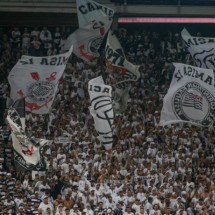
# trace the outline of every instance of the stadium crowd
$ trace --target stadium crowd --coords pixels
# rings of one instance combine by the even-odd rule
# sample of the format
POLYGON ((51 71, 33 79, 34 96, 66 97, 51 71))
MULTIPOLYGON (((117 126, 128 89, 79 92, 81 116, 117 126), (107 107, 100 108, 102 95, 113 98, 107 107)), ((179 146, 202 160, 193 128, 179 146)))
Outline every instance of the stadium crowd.
POLYGON ((185 123, 159 127, 159 119, 162 106, 162 100, 168 89, 173 71, 171 62, 183 62, 192 65, 192 60, 186 51, 178 32, 157 32, 141 30, 134 32, 130 32, 123 28, 118 30, 117 35, 125 51, 128 60, 136 64, 142 65, 141 76, 138 82, 132 84, 127 109, 121 114, 116 114, 114 122, 114 145, 112 151, 106 151, 98 140, 93 121, 88 109, 90 101, 87 89, 87 84, 90 79, 99 75, 104 68, 101 58, 97 64, 89 65, 73 56, 69 62, 59 85, 59 89, 51 113, 47 115, 26 114, 27 125, 26 127, 28 134, 37 138, 48 138, 50 147, 44 154, 47 165, 47 171, 28 171, 24 172, 16 171, 13 161, 12 143, 5 118, 7 109, 11 103, 9 96, 10 88, 7 81, 7 75, 18 59, 24 54, 36 56, 57 54, 62 51, 69 29, 63 30, 57 27, 55 32, 45 28, 23 29, 16 28, 6 32, 1 28, 0 35, 0 59, 1 113, 5 110, 4 116, 0 118, 2 136, 0 142, 0 214, 12 214, 23 215, 27 214, 58 215, 99 214, 122 215, 215 215, 215 133, 213 128, 205 128, 195 127, 185 123))

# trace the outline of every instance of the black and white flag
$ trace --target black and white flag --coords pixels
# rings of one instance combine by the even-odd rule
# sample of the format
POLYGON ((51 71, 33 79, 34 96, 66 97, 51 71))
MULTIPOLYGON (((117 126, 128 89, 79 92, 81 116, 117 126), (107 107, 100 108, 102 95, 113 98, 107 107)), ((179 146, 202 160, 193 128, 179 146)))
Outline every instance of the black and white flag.
POLYGON ((117 84, 119 84, 130 81, 136 81, 139 79, 140 75, 139 70, 139 66, 133 64, 126 59, 125 56, 124 52, 116 36, 110 31, 109 30, 108 34, 106 46, 105 51, 106 63, 109 68, 109 70, 112 70, 111 73, 117 84))
POLYGON ((129 91, 131 84, 131 82, 137 81, 140 77, 139 66, 133 64, 126 59, 123 49, 116 36, 115 36, 110 30, 108 34, 107 41, 105 51, 106 62, 107 70, 111 84, 112 87, 113 85, 113 101, 114 111, 117 113, 123 112, 126 108, 127 104, 127 101, 129 97, 129 91))
POLYGON ((36 140, 27 136, 25 132, 25 108, 24 98, 17 100, 8 111, 7 120, 10 126, 12 134, 13 147, 14 153, 14 159, 17 164, 27 170, 40 169, 44 169, 45 167, 45 162, 44 164, 42 155, 45 147, 48 141, 43 139, 40 139, 36 140))
POLYGON ((215 69, 215 38, 199 37, 192 37, 186 29, 183 29, 181 33, 181 35, 184 41, 186 46, 192 57, 196 65, 197 66, 202 68, 215 69))
POLYGON ((88 90, 90 97, 91 102, 91 106, 89 107, 91 115, 92 115, 94 120, 95 126, 95 128, 98 134, 98 138, 102 143, 104 147, 108 150, 112 148, 113 140, 113 130, 112 128, 114 117, 113 109, 112 104, 112 87, 108 85, 105 85, 103 79, 100 75, 99 77, 92 79, 88 82, 88 90))
POLYGON ((201 68, 179 63, 174 63, 175 69, 171 84, 167 93, 164 98, 163 103, 163 107, 161 113, 160 125, 165 126, 163 125, 170 124, 180 122, 188 122, 195 125, 203 126, 208 127, 213 123, 215 111, 215 94, 214 85, 215 83, 214 78, 214 74, 212 69, 207 69, 201 68))
POLYGON ((110 8, 96 2, 92 0, 76 0, 79 28, 68 37, 65 45, 65 49, 68 50, 72 44, 74 46, 73 53, 78 57, 89 63, 95 58, 99 56, 99 49, 112 23, 114 14, 114 10, 110 8))

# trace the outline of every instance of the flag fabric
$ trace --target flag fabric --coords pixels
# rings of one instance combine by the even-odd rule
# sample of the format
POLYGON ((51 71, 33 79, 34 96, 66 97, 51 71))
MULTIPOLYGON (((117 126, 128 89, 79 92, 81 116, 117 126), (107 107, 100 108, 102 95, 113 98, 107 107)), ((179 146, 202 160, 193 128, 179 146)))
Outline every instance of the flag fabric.
POLYGON ((174 63, 175 69, 171 83, 168 91, 164 98, 163 103, 163 107, 161 113, 160 125, 165 126, 163 125, 170 124, 180 122, 188 122, 196 125, 208 127, 213 123, 215 107, 215 101, 214 78, 214 74, 212 69, 207 69, 201 68, 179 63, 174 63))
POLYGON ((63 54, 45 57, 41 57, 23 56, 12 69, 9 74, 8 78, 11 88, 11 98, 15 101, 21 97, 25 97, 26 110, 36 114, 45 114, 49 113, 50 109, 55 97, 58 87, 58 83, 63 73, 67 63, 72 51, 72 46, 69 51, 63 54))
POLYGON ((91 61, 95 58, 99 56, 99 55, 98 51, 103 41, 103 35, 100 34, 99 30, 97 30, 91 31, 93 30, 79 28, 67 38, 66 47, 66 49, 69 49, 70 45, 73 44, 73 53, 78 57, 82 59, 86 62, 90 62, 91 61))
POLYGON ((120 43, 119 42, 116 36, 110 31, 109 30, 108 34, 106 46, 105 51, 105 55, 107 63, 107 67, 110 68, 111 66, 111 74, 116 81, 117 84, 130 81, 136 81, 139 79, 140 75, 139 70, 139 66, 135 65, 134 65, 125 58, 125 55, 120 43))
POLYGON ((42 154, 44 150, 44 148, 48 141, 43 139, 40 139, 36 140, 27 136, 25 132, 25 115, 24 102, 24 98, 20 98, 22 99, 18 99, 8 111, 7 120, 10 126, 11 130, 12 139, 13 143, 14 157, 15 162, 19 164, 22 167, 27 170, 31 170, 36 168, 39 164, 40 168, 45 167, 45 165, 42 161, 42 154))
POLYGON ((114 110, 116 113, 120 113, 124 111, 126 109, 129 96, 129 91, 131 84, 132 81, 136 81, 140 78, 139 66, 135 65, 134 65, 126 59, 124 52, 116 36, 110 31, 109 30, 105 51, 106 63, 110 81, 112 86, 114 87, 113 94, 113 104, 114 110))
POLYGON ((202 68, 215 69, 215 38, 199 37, 192 37, 186 29, 183 29, 181 33, 181 35, 187 48, 191 55, 196 65, 197 66, 202 68))
POLYGON ((107 32, 109 29, 112 23, 114 14, 114 10, 110 8, 96 2, 92 0, 76 0, 79 28, 86 28, 94 30, 96 29, 100 29, 100 31, 102 31, 107 32))
POLYGON ((64 48, 68 49, 73 43, 74 49, 73 53, 78 57, 89 63, 94 58, 99 56, 98 52, 103 40, 111 25, 113 20, 114 10, 91 0, 76 0, 77 8, 77 12, 79 25, 79 29, 78 29, 68 37, 64 48))
POLYGON ((91 102, 91 106, 89 108, 90 112, 93 117, 95 125, 95 128, 98 134, 98 138, 105 148, 106 149, 108 150, 112 148, 113 140, 113 128, 112 130, 114 116, 113 112, 112 101, 112 87, 108 85, 105 85, 103 79, 100 75, 99 77, 92 79, 88 82, 88 90, 90 97, 91 102))

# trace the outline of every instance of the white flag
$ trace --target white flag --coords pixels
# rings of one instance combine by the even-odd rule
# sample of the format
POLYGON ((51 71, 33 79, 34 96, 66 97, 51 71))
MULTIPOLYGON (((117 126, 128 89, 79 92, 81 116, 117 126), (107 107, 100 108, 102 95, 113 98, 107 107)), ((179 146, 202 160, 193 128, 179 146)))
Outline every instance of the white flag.
POLYGON ((98 51, 103 41, 103 40, 111 25, 113 20, 114 10, 91 0, 77 0, 76 5, 77 3, 77 12, 79 25, 79 29, 78 29, 68 37, 65 45, 65 49, 69 49, 70 46, 73 45, 74 49, 73 53, 78 57, 82 59, 87 62, 91 62, 93 58, 100 56, 99 55, 98 51))
POLYGON ((79 28, 87 28, 92 30, 99 29, 103 30, 102 29, 106 32, 108 31, 112 23, 114 14, 114 10, 110 8, 96 2, 92 0, 76 0, 77 8, 77 12, 78 18, 79 28))
POLYGON ((66 45, 65 45, 67 50, 68 50, 72 43, 73 45, 73 53, 78 57, 82 59, 87 62, 89 62, 93 60, 94 58, 99 56, 99 55, 98 51, 102 43, 104 35, 101 35, 100 31, 98 30, 94 30, 94 31, 87 29, 79 28, 67 38, 66 45))
POLYGON ((98 139, 99 139, 107 150, 111 149, 112 148, 113 140, 113 132, 112 128, 114 116, 113 111, 111 94, 112 92, 112 87, 104 84, 103 78, 100 75, 99 77, 92 79, 88 82, 88 90, 90 97, 91 102, 91 106, 89 107, 91 115, 93 116, 96 130, 99 135, 98 139))
POLYGON ((189 123, 201 126, 210 126, 214 119, 215 103, 214 77, 213 69, 205 69, 184 64, 174 63, 175 69, 171 84, 167 93, 164 98, 163 103, 163 107, 161 113, 160 125, 163 125, 180 122, 189 122, 189 123))
POLYGON ((139 70, 139 66, 135 65, 134 65, 125 58, 125 55, 123 50, 116 36, 110 31, 109 30, 105 51, 105 56, 107 61, 107 65, 109 69, 112 69, 111 74, 111 76, 115 79, 117 84, 130 81, 136 81, 139 79, 140 75, 139 70))
POLYGON ((110 31, 109 31, 107 39, 106 47, 105 52, 106 60, 106 64, 108 69, 109 77, 112 86, 114 86, 113 97, 113 101, 114 111, 117 113, 123 112, 126 108, 127 106, 127 102, 129 95, 129 91, 131 83, 131 81, 136 81, 140 78, 139 66, 135 65, 134 65, 125 58, 125 55, 120 43, 119 42, 116 36, 110 31))
POLYGON ((9 74, 8 78, 11 88, 11 98, 15 101, 21 97, 25 97, 26 110, 38 114, 48 114, 54 99, 57 91, 59 79, 60 79, 63 73, 67 63, 72 51, 72 46, 70 51, 63 54, 45 57, 41 57, 23 56, 22 57, 13 68, 9 74))
POLYGON ((215 38, 199 37, 192 37, 186 29, 183 29, 181 33, 181 35, 185 43, 187 48, 191 55, 196 65, 197 66, 202 68, 215 69, 215 38))

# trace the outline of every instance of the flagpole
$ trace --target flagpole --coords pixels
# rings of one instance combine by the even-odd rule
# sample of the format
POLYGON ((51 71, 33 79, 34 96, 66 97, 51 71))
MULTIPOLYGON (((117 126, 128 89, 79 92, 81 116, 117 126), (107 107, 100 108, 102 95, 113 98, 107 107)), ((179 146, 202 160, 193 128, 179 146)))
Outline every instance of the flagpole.
POLYGON ((106 69, 104 67, 104 60, 102 57, 100 61, 101 69, 101 74, 105 84, 107 84, 107 78, 106 69), (102 61, 102 59, 103 59, 103 60, 102 61))
POLYGON ((24 126, 24 133, 26 130, 26 125, 25 127, 26 121, 26 110, 25 105, 26 101, 26 97, 24 97, 24 105, 23 109, 24 113, 24 123, 23 128, 24 126))

